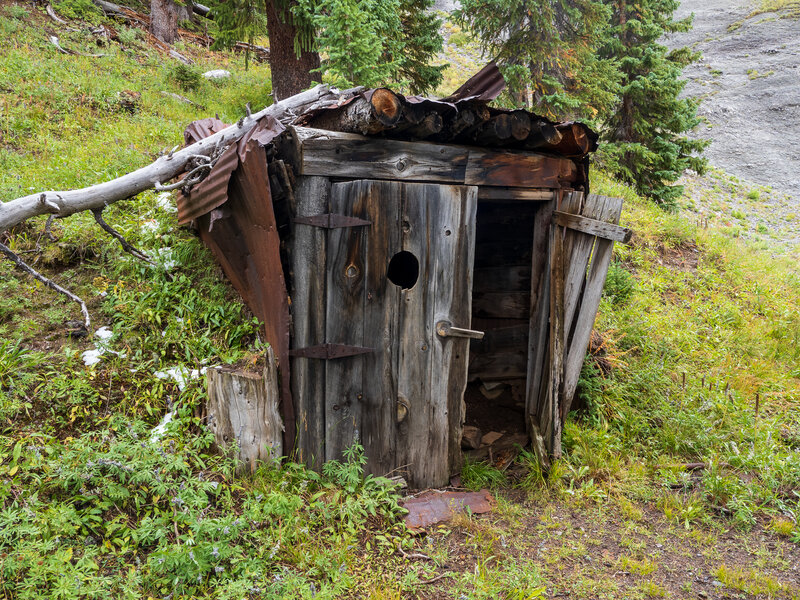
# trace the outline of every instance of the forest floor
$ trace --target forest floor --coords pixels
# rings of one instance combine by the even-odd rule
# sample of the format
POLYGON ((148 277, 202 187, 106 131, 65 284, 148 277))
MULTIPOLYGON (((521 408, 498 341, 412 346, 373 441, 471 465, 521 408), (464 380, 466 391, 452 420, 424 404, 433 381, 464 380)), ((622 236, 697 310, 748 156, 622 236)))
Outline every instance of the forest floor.
MULTIPOLYGON (((0 238, 39 268, 87 299, 95 327, 108 327, 111 338, 70 336, 78 309, 0 261, 0 598, 376 598, 520 599, 525 598, 800 598, 800 276, 795 255, 775 247, 749 218, 706 226, 698 210, 669 215, 606 176, 594 173, 594 190, 626 199, 623 224, 636 230, 630 245, 617 245, 596 327, 604 342, 583 368, 580 392, 582 409, 571 414, 564 428, 565 457, 545 477, 527 452, 506 473, 484 463, 468 463, 460 476, 465 488, 490 488, 498 504, 487 515, 464 515, 414 536, 399 523, 396 494, 374 479, 362 479, 356 459, 317 475, 298 466, 266 467, 252 476, 234 478, 232 463, 210 451, 208 432, 198 414, 205 397, 205 382, 190 375, 211 364, 253 364, 263 350, 257 325, 194 234, 176 224, 173 196, 149 192, 109 208, 104 217, 156 260, 158 269, 132 261, 83 214, 54 224, 55 242, 42 235, 44 221, 38 218, 0 238), (175 416, 160 438, 152 433, 168 411, 175 416), (88 365, 86 351, 103 350, 98 362, 88 365)), ((54 24, 39 6, 0 0, 0 201, 31 191, 80 187, 135 169, 179 142, 186 123, 217 113, 229 123, 240 117, 248 101, 256 111, 269 101, 269 68, 183 40, 177 49, 197 62, 186 70, 151 45, 142 30, 89 12, 70 20, 71 30, 54 24), (104 58, 60 54, 47 38, 57 33, 63 46, 90 53, 100 47, 104 58), (232 71, 227 80, 205 80, 200 73, 218 67, 232 71), (114 28, 116 38, 93 34, 89 22, 114 28), (184 95, 192 105, 161 92, 184 95)), ((703 198, 684 197, 686 207, 706 205, 732 215, 734 201, 761 208, 764 188, 718 172, 702 187, 703 198)), ((475 43, 459 27, 446 24, 452 63, 441 93, 452 91, 479 61, 475 43)), ((84 6, 73 0, 62 0, 56 10, 84 6)))

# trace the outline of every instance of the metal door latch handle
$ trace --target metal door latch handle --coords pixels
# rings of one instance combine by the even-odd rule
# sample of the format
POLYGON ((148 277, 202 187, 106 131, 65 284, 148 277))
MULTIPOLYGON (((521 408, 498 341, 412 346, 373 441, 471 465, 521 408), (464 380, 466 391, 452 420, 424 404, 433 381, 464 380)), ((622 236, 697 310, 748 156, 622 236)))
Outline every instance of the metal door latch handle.
POLYGON ((476 339, 483 339, 484 335, 484 332, 475 330, 453 327, 449 321, 439 321, 436 325, 436 333, 441 337, 456 337, 476 339))

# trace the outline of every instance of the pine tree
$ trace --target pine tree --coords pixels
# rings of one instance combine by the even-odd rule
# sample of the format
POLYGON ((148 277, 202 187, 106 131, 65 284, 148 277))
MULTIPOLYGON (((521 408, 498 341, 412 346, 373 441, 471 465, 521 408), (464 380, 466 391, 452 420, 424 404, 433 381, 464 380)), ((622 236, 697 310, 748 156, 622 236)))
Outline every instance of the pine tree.
MULTIPOLYGON (((312 79, 320 80, 324 72, 327 81, 344 88, 354 85, 376 86, 389 84, 415 92, 427 92, 441 83, 443 66, 434 66, 429 63, 442 48, 443 40, 439 32, 440 20, 429 10, 434 0, 266 0, 274 93, 281 98, 306 88, 312 79)), ((213 10, 220 30, 216 47, 226 47, 246 35, 258 34, 262 6, 253 0, 218 0, 213 10)))
POLYGON ((697 101, 679 97, 686 82, 681 80, 682 69, 700 56, 684 47, 670 51, 658 42, 664 34, 688 30, 691 26, 691 17, 676 22, 672 17, 679 3, 675 0, 606 0, 612 9, 611 24, 605 42, 599 50, 600 57, 619 59, 619 68, 622 78, 618 102, 605 121, 601 159, 622 179, 635 185, 637 191, 666 206, 672 206, 683 191, 681 186, 672 185, 688 167, 702 173, 706 167, 706 160, 698 156, 709 143, 702 140, 693 140, 684 135, 698 124, 697 101))
POLYGON ((512 96, 519 105, 527 94, 535 111, 552 117, 565 118, 570 116, 591 118, 603 112, 614 102, 618 72, 613 58, 599 58, 595 52, 609 20, 609 10, 601 0, 462 0, 460 9, 454 14, 457 22, 470 29, 480 42, 482 49, 499 64, 512 96))

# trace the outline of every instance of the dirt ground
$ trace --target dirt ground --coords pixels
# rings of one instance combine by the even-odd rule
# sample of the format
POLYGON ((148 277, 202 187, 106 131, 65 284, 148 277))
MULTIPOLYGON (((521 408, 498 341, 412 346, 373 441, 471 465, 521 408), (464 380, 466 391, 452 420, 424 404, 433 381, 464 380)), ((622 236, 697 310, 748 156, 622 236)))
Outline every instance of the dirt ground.
POLYGON ((796 201, 800 199, 800 124, 800 20, 779 17, 774 13, 765 13, 749 17, 759 3, 754 0, 684 0, 675 15, 678 19, 694 12, 694 26, 690 32, 672 35, 667 42, 671 47, 685 45, 703 53, 703 59, 684 70, 688 83, 684 92, 689 96, 703 98, 698 113, 708 121, 698 130, 698 136, 713 140, 706 153, 712 165, 740 178, 789 194, 796 201))

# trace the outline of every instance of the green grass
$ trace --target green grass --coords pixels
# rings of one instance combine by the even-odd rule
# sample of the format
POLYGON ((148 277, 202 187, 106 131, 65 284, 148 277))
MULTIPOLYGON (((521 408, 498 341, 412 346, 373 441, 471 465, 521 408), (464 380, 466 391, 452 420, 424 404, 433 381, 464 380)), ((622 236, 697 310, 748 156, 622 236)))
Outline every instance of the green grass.
MULTIPOLYGON (((3 241, 87 300, 96 327, 107 326, 114 333, 99 364, 87 367, 80 358, 97 340, 66 337, 78 308, 0 261, 0 589, 5 597, 101 597, 312 598, 368 597, 535 598, 562 592, 577 598, 661 597, 679 594, 655 548, 658 543, 689 565, 704 559, 730 589, 786 597, 796 592, 777 557, 753 551, 752 572, 724 566, 718 551, 724 532, 741 548, 768 536, 784 550, 799 542, 798 509, 800 426, 800 283, 795 255, 761 250, 716 228, 697 229, 693 218, 664 212, 600 173, 593 174, 593 191, 625 198, 623 223, 636 231, 630 246, 617 245, 596 328, 604 337, 603 365, 588 360, 580 378, 581 409, 571 414, 564 428, 565 457, 544 473, 529 450, 505 473, 481 463, 467 462, 461 478, 467 488, 491 487, 498 505, 490 516, 463 515, 417 539, 403 531, 394 492, 382 480, 363 479, 359 451, 317 475, 297 465, 265 466, 253 476, 233 477, 235 464, 215 453, 203 417, 204 379, 191 379, 184 388, 154 373, 171 367, 198 371, 214 363, 258 368, 263 350, 256 323, 193 232, 179 226, 164 197, 150 192, 108 208, 105 218, 161 264, 157 269, 131 259, 84 214, 53 224, 54 242, 42 236, 43 218, 17 228, 3 241), (170 408, 176 416, 161 441, 150 441, 150 431, 170 408), (703 461, 707 468, 693 475, 679 465, 703 461), (422 553, 429 558, 406 559, 402 553, 422 553), (632 574, 629 582, 614 575, 621 569, 632 574)), ((178 145, 187 122, 217 113, 226 121, 236 121, 249 101, 255 110, 269 101, 269 71, 261 64, 244 71, 243 57, 185 46, 180 50, 199 62, 195 69, 178 68, 146 44, 140 30, 118 26, 120 42, 108 42, 103 59, 61 55, 41 35, 45 18, 40 8, 5 3, 0 10, 0 200, 37 190, 73 188, 107 179, 148 163, 159 151, 178 145), (197 79, 197 71, 226 67, 234 76, 220 83, 197 79), (203 109, 161 95, 162 90, 187 96, 203 109)), ((721 177, 708 195, 726 211, 746 190, 741 182, 721 177)), ((448 73, 448 92, 475 70, 476 61, 460 54, 448 73)), ((85 33, 60 33, 61 44, 84 51, 97 51, 85 33)), ((451 24, 451 48, 475 50, 474 41, 451 24)), ((762 189, 751 202, 772 193, 762 189)))

